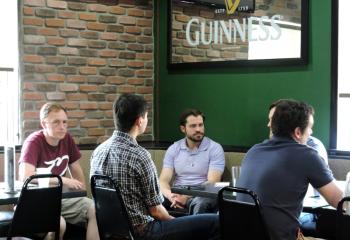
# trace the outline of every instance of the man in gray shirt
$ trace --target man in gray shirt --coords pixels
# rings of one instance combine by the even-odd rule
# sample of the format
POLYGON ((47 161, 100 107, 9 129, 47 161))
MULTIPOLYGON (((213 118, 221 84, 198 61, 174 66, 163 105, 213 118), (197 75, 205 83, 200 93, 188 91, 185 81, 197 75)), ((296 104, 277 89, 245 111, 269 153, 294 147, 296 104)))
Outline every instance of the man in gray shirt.
MULTIPOLYGON (((242 163, 242 167, 240 176, 237 186, 249 189, 257 193, 261 203, 264 218, 270 233, 271 240, 295 240, 296 236, 299 231, 299 225, 298 218, 302 209, 302 203, 306 193, 309 183, 318 190, 330 205, 336 207, 342 196, 342 192, 335 183, 332 173, 318 153, 313 149, 306 146, 307 140, 312 133, 313 119, 313 108, 302 102, 291 100, 286 100, 277 104, 270 124, 273 134, 272 138, 254 146, 248 151, 242 163)), ((238 194, 237 199, 244 201, 252 201, 244 196, 238 194)))

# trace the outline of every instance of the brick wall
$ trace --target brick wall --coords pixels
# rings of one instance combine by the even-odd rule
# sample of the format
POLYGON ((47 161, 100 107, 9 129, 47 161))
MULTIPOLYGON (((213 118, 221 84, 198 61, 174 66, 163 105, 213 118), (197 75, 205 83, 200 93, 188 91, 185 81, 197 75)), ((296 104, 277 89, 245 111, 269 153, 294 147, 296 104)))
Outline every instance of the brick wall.
MULTIPOLYGON (((261 16, 268 16, 270 17, 277 14, 284 17, 283 21, 289 21, 297 23, 301 22, 300 16, 301 4, 301 0, 256 0, 255 11, 253 15, 241 12, 236 12, 232 15, 227 15, 225 11, 223 14, 220 10, 215 13, 215 8, 208 7, 204 5, 196 5, 180 2, 174 3, 172 7, 173 14, 172 19, 172 63, 199 62, 233 60, 244 60, 248 59, 248 31, 246 31, 246 42, 242 41, 239 37, 236 38, 237 42, 229 43, 224 36, 223 44, 200 44, 196 46, 191 46, 186 40, 186 27, 188 22, 194 17, 200 20, 200 22, 205 21, 207 22, 205 29, 205 38, 208 42, 210 29, 208 22, 211 22, 215 20, 224 20, 229 27, 228 20, 233 18, 239 20, 242 26, 242 19, 252 16, 260 17, 261 16)), ((190 30, 191 32, 191 38, 194 39, 195 31, 198 32, 201 27, 197 24, 193 24, 190 30)), ((224 7, 224 0, 221 1, 224 7)))
POLYGON ((78 144, 93 144, 101 142, 111 135, 114 128, 112 112, 112 103, 120 93, 133 93, 142 94, 150 104, 149 125, 145 134, 140 138, 150 140, 153 136, 153 106, 154 62, 153 9, 152 0, 121 0, 117 1, 105 0, 103 2, 117 2, 117 4, 101 4, 93 0, 80 1, 32 0, 22 0, 20 27, 22 32, 20 37, 21 83, 21 117, 22 121, 21 134, 23 140, 32 132, 40 128, 39 117, 39 109, 46 101, 58 101, 68 109, 69 123, 69 130, 78 144))

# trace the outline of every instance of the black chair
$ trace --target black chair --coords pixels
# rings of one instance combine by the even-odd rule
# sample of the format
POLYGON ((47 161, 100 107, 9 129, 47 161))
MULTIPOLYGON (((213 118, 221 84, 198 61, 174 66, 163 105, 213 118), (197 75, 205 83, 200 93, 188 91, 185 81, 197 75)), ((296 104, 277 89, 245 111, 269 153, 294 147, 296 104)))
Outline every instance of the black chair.
POLYGON ((101 240, 110 239, 135 239, 135 233, 134 235, 133 227, 129 218, 119 189, 115 182, 109 176, 103 175, 93 175, 91 178, 91 190, 95 203, 96 217, 99 234, 101 240))
POLYGON ((231 187, 225 187, 219 191, 218 196, 219 214, 220 224, 221 238, 225 240, 233 239, 238 240, 253 239, 266 240, 270 239, 268 231, 262 216, 260 205, 257 195, 252 191, 243 188, 231 187), (244 202, 236 200, 236 193, 245 194, 249 195, 251 198, 253 203, 244 202))
POLYGON ((49 232, 55 232, 55 240, 59 239, 62 190, 62 180, 60 176, 49 174, 44 174, 40 175, 34 175, 29 177, 25 182, 22 188, 21 192, 13 217, 7 236, 7 239, 11 239, 11 237, 30 237, 43 235, 43 237, 49 232), (45 188, 40 188, 36 185, 29 184, 35 179, 36 180, 40 178, 56 178, 58 183, 45 188))
POLYGON ((344 213, 343 208, 344 210, 343 205, 345 203, 350 202, 350 196, 346 196, 348 197, 344 197, 338 204, 337 209, 336 228, 336 239, 339 240, 349 240, 350 238, 350 216, 344 213))

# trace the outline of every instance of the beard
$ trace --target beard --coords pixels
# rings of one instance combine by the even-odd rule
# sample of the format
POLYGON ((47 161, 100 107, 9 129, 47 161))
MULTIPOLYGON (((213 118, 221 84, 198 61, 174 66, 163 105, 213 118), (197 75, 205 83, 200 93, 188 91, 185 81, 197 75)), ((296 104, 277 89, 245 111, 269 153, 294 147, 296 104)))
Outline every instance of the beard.
POLYGON ((203 140, 204 134, 205 133, 199 132, 196 133, 192 135, 187 135, 186 137, 192 141, 195 142, 201 142, 203 140))

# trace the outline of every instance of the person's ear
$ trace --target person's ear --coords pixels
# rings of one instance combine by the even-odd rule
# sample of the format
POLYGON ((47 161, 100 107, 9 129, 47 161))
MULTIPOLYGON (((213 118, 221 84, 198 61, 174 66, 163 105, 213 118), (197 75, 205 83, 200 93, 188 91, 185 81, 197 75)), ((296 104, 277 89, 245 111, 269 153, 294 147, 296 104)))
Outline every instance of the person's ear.
POLYGON ((303 134, 300 127, 299 127, 295 128, 295 129, 293 133, 293 137, 298 141, 301 139, 303 134))
POLYGON ((43 129, 46 129, 46 122, 43 120, 42 121, 41 119, 40 124, 43 129))
POLYGON ((141 117, 138 117, 135 121, 135 126, 136 124, 139 128, 141 126, 142 122, 142 121, 141 117))
POLYGON ((180 125, 180 129, 182 133, 185 133, 185 126, 180 125))

